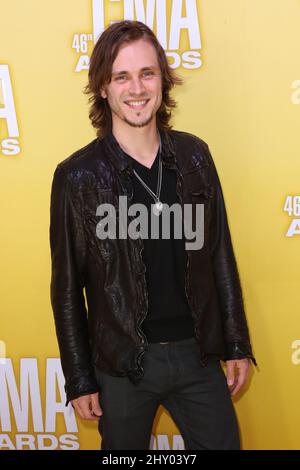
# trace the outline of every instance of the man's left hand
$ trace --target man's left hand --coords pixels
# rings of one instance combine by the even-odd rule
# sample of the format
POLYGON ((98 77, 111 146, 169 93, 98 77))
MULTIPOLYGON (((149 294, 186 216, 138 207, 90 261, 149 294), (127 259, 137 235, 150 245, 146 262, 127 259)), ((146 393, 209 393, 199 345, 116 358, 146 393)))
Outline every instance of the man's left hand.
POLYGON ((250 362, 248 358, 238 359, 230 360, 226 361, 227 375, 227 382, 231 395, 233 396, 243 387, 247 380, 250 366, 250 362))

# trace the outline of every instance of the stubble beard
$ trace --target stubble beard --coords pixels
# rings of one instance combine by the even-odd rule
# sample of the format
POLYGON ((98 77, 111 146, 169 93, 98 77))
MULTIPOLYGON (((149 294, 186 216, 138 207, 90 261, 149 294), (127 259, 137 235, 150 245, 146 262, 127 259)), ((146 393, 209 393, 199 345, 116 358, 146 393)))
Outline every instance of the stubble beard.
MULTIPOLYGON (((152 120, 154 116, 154 115, 152 112, 151 114, 148 118, 141 122, 133 122, 126 118, 126 116, 124 116, 123 120, 129 125, 132 127, 137 128, 141 128, 147 126, 152 120)), ((138 115, 140 114, 139 112, 138 115)))

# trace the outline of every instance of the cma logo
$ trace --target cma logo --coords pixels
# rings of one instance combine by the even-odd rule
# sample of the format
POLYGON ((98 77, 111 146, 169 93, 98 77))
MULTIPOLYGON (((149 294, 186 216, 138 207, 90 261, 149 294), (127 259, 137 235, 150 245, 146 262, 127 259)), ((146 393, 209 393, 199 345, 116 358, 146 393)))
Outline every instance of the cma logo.
POLYGON ((295 235, 299 235, 300 233, 300 196, 298 195, 293 196, 289 195, 286 199, 284 206, 284 211, 286 211, 290 217, 294 217, 291 221, 288 230, 287 229, 286 237, 292 237, 295 235))
POLYGON ((196 0, 111 0, 114 4, 118 3, 121 7, 119 17, 116 13, 114 19, 110 21, 105 17, 105 13, 110 12, 109 8, 104 8, 104 0, 93 0, 92 4, 93 20, 93 34, 75 34, 73 38, 72 46, 78 53, 82 53, 77 63, 75 71, 78 72, 89 67, 89 57, 86 53, 90 42, 95 43, 105 29, 105 25, 123 20, 137 20, 146 24, 150 29, 154 31, 159 41, 166 52, 171 68, 175 69, 181 66, 187 69, 196 69, 201 67, 202 61, 200 53, 201 43, 200 30, 196 0), (180 43, 182 33, 183 31, 188 40, 186 50, 182 50, 180 43))
POLYGON ((66 408, 65 403, 66 398, 64 388, 65 382, 59 358, 46 358, 45 385, 45 393, 41 393, 38 362, 36 358, 20 358, 19 376, 17 381, 11 358, 2 358, 0 365, 0 450, 6 449, 15 450, 29 449, 50 450, 56 449, 71 450, 79 449, 77 421, 71 403, 66 408), (57 435, 57 420, 62 419, 64 426, 64 434, 57 435))
POLYGON ((292 364, 297 365, 299 365, 300 363, 300 340, 294 340, 291 345, 291 347, 294 351, 292 352, 291 359, 292 364))
POLYGON ((8 137, 3 140, 0 133, 0 152, 6 156, 17 155, 20 151, 20 147, 18 138, 19 136, 19 131, 15 107, 12 86, 8 65, 0 64, 0 132, 3 127, 3 120, 5 120, 8 137))

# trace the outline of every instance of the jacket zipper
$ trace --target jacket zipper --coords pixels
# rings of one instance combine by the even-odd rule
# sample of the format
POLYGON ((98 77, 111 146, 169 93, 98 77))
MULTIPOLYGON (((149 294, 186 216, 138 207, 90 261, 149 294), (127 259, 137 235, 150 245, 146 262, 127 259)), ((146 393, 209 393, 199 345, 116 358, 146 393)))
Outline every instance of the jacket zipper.
POLYGON ((138 355, 136 359, 137 368, 136 369, 141 371, 142 374, 144 371, 143 367, 141 365, 141 360, 148 346, 148 343, 146 335, 142 332, 141 326, 147 316, 149 304, 147 286, 145 289, 146 279, 145 275, 146 271, 146 267, 143 261, 142 254, 144 247, 143 241, 140 237, 139 241, 140 243, 140 252, 139 250, 140 261, 144 269, 143 278, 144 276, 144 289, 146 293, 146 303, 147 303, 145 311, 143 312, 144 314, 140 320, 141 321, 137 323, 137 332, 141 339, 144 346, 142 350, 138 355))
MULTIPOLYGON (((144 247, 143 241, 141 238, 137 241, 140 243, 140 247, 139 252, 140 262, 142 266, 144 271, 143 275, 144 277, 143 279, 144 289, 146 297, 146 308, 142 316, 138 322, 137 321, 137 326, 136 331, 138 335, 141 339, 144 346, 141 352, 137 355, 136 360, 136 370, 138 371, 140 370, 142 375, 143 371, 143 368, 140 363, 141 363, 141 359, 146 350, 148 346, 148 342, 146 336, 142 331, 141 326, 143 322, 147 316, 148 310, 148 294, 146 284, 145 271, 146 273, 146 267, 143 261, 142 254, 144 247)), ((130 204, 133 196, 133 192, 131 192, 130 199, 130 204)), ((131 175, 132 177, 132 173, 131 171, 131 175)))

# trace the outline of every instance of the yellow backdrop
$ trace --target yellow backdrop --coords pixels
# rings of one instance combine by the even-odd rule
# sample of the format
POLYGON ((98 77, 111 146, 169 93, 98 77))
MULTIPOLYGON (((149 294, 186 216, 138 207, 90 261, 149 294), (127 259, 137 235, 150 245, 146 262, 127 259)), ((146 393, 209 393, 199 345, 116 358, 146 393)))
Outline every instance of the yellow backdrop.
MULTIPOLYGON (((57 163, 93 139, 95 135, 88 118, 87 97, 81 92, 87 80, 88 59, 94 43, 104 26, 115 20, 137 18, 148 23, 160 38, 172 65, 185 79, 185 85, 174 93, 180 105, 174 119, 174 128, 194 133, 208 142, 221 178, 239 267, 254 351, 260 367, 252 373, 248 389, 235 401, 244 449, 299 449, 300 327, 299 318, 300 204, 299 122, 300 112, 300 0, 164 0, 154 1, 64 0, 39 1, 1 0, 0 57, 0 251, 1 266, 0 301, 0 448, 98 449, 100 440, 95 423, 87 423, 75 418, 72 409, 64 407, 63 382, 49 296, 50 270, 49 231, 49 205, 52 176, 57 163)), ((183 440, 167 413, 160 410, 155 423, 152 446, 161 449, 182 449, 183 440)))

